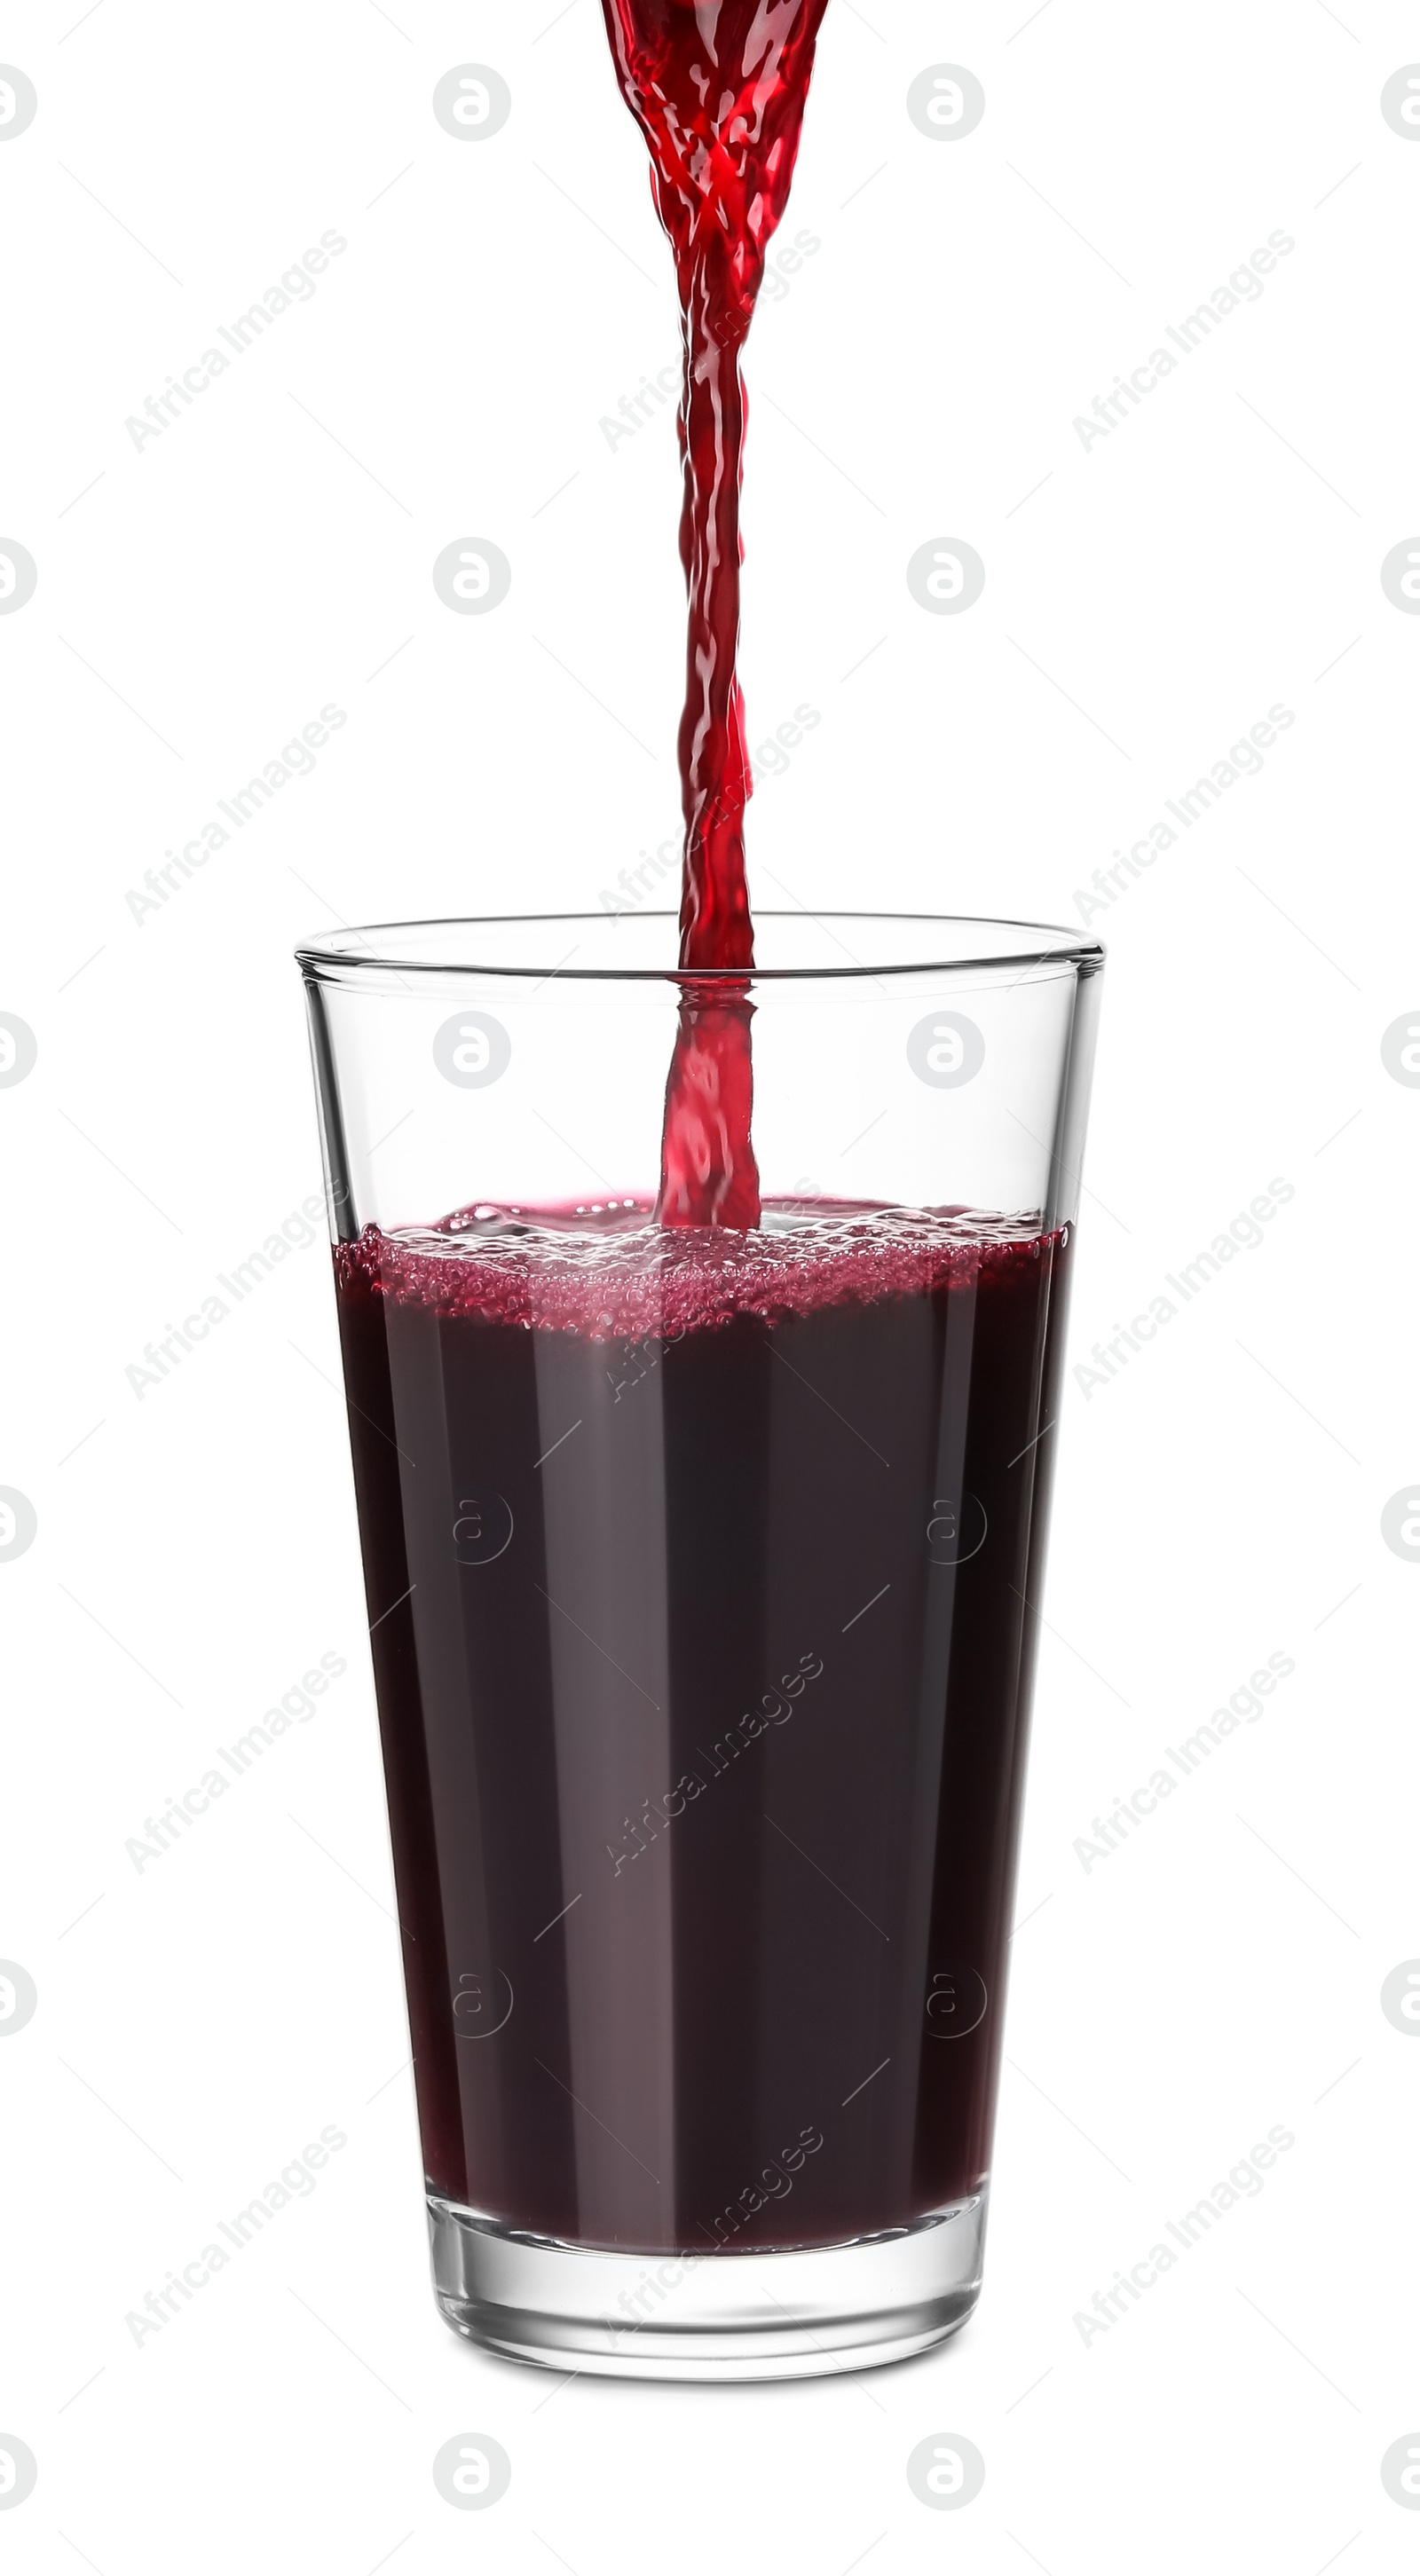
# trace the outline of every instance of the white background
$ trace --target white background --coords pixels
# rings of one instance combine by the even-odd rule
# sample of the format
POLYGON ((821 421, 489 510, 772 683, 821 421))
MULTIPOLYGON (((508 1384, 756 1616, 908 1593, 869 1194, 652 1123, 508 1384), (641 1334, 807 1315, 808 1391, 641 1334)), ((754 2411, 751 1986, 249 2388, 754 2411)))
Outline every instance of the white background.
POLYGON ((1079 1365, 1278 1175, 1296 1192, 1265 1233, 1101 1389, 1067 1385, 986 2292, 966 2333, 920 2364, 832 2383, 723 2393, 557 2381, 478 2358, 433 2310, 330 1287, 321 1248, 300 1252, 141 1402, 124 1370, 320 1182, 293 937, 344 918, 594 906, 618 869, 673 831, 681 643, 671 410, 612 447, 600 423, 677 349, 669 263, 593 0, 351 0, 214 12, 137 0, 19 2, 0 34, 40 109, 0 150, 6 387, 0 527, 39 567, 33 599, 0 621, 8 871, 1 1005, 36 1032, 36 1069, 0 1094, 8 1219, 1 1480, 34 1502, 38 1538, 0 1569, 8 1643, 0 1949, 36 1979, 39 2010, 0 2047, 6 2163, 0 2425, 36 2454, 39 2483, 0 2531, 14 2569, 525 2569, 970 2570, 1409 2568, 1420 2530, 1381 2488, 1381 2453, 1418 2425, 1413 2207, 1420 2050, 1380 2012, 1382 1977, 1417 1952, 1414 1568, 1382 1543, 1381 1508, 1415 1472, 1413 1091, 1384 1070, 1381 1034, 1415 1005, 1414 623, 1382 593, 1381 559, 1415 530, 1419 150, 1381 118, 1381 84, 1420 50, 1413 13, 1383 0, 1132 7, 832 0, 788 224, 821 244, 752 335, 745 668, 753 743, 805 702, 823 719, 751 811, 759 898, 1079 918, 1075 897, 1274 704, 1295 716, 1265 761, 1091 924, 1111 946, 1069 1358, 1079 1365), (124 1842, 327 1650, 348 1674, 181 1846, 138 1874, 124 1842), (306 2196, 141 2349, 123 2320, 328 2123, 348 2140, 306 2196), (1086 1873, 1073 1843, 1275 1651, 1296 1673, 1125 1846, 1086 1873), (328 229, 347 241, 307 299, 140 451, 124 424, 328 229), (314 767, 141 922, 124 899, 326 703, 347 715, 314 767), (1296 246, 1209 341, 1088 450, 1071 424, 1277 229, 1296 246), (1296 2143, 1172 2272, 1088 2344, 1073 2320, 1276 2124, 1296 2143), (507 553, 512 593, 490 617, 451 615, 429 578, 441 547, 477 533, 507 553), (513 2483, 475 2523, 434 2492, 432 2454, 466 2429, 502 2442, 513 2483), (907 593, 908 556, 943 533, 976 547, 988 579, 969 614, 928 617, 907 593), (908 2451, 948 2430, 985 2455, 983 2494, 944 2524, 908 2490, 908 2451), (435 79, 468 60, 502 71, 514 112, 496 137, 455 142, 430 111, 435 79), (908 122, 908 81, 941 60, 974 69, 988 104, 974 135, 939 144, 908 122))

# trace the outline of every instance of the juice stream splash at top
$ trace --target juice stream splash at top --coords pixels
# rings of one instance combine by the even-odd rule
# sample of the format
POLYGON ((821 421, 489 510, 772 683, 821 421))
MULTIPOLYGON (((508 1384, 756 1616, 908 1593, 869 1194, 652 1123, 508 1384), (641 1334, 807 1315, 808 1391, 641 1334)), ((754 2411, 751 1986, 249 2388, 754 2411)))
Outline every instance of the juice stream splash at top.
MULTIPOLYGON (((689 598, 687 693, 679 740, 685 834, 680 960, 681 969, 753 967, 753 938, 744 868, 743 817, 751 786, 737 658, 742 550, 738 514, 746 405, 739 361, 763 275, 766 251, 787 204, 825 0, 601 0, 620 83, 650 148, 654 199, 674 253, 683 324, 684 382, 679 423, 685 482, 680 542, 689 598)), ((747 984, 684 985, 678 1033, 667 1088, 658 1219, 664 1224, 752 1229, 760 1218, 759 1180, 751 1142, 751 1017, 747 984)))

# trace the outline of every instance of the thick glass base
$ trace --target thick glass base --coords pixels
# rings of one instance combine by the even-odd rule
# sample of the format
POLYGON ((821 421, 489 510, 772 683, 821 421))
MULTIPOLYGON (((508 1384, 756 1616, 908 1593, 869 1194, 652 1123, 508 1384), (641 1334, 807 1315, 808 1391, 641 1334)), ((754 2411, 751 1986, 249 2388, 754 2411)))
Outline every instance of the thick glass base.
POLYGON ((505 2359, 600 2375, 687 2381, 751 2381, 822 2375, 899 2361, 928 2349, 964 2324, 979 2297, 987 2199, 985 2190, 905 2229, 832 2246, 757 2253, 619 2254, 516 2233, 432 2194, 428 2200, 435 2295, 454 2330, 505 2359))

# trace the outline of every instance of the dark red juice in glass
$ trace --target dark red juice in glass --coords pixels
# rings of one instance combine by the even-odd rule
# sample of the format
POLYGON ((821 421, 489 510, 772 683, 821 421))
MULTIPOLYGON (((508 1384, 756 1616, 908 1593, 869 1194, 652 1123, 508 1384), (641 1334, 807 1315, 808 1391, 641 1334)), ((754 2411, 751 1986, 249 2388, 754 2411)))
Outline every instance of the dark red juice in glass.
POLYGON ((987 2173, 1040 1563, 1067 1257, 1066 1239, 972 1219, 841 1207, 734 1238, 666 1231, 631 1205, 563 1228, 484 1210, 422 1235, 365 1234, 337 1251, 338 1294, 422 2133, 430 2191, 508 2229, 607 2249, 749 2250, 834 2243, 905 2225, 978 2191, 987 2173))

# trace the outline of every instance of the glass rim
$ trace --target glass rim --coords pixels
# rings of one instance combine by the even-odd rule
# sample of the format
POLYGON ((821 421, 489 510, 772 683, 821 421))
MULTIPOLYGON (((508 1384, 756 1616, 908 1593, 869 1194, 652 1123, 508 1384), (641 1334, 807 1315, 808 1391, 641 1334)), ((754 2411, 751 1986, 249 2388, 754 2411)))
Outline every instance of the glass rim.
POLYGON ((1103 968, 1107 953, 1102 942, 1062 925, 962 914, 756 907, 755 922, 923 926, 1021 934, 1015 943, 990 942, 956 957, 924 956, 869 965, 850 956, 847 964, 697 968, 647 965, 485 960, 475 956, 416 954, 420 935, 452 931, 560 930, 595 923, 614 931, 622 920, 679 924, 678 911, 638 907, 621 914, 598 911, 449 916, 343 927, 298 941, 293 953, 307 980, 326 983, 381 974, 478 975, 541 983, 560 981, 742 987, 747 984, 879 980, 886 976, 961 975, 990 970, 1046 968, 1093 973, 1103 968))

